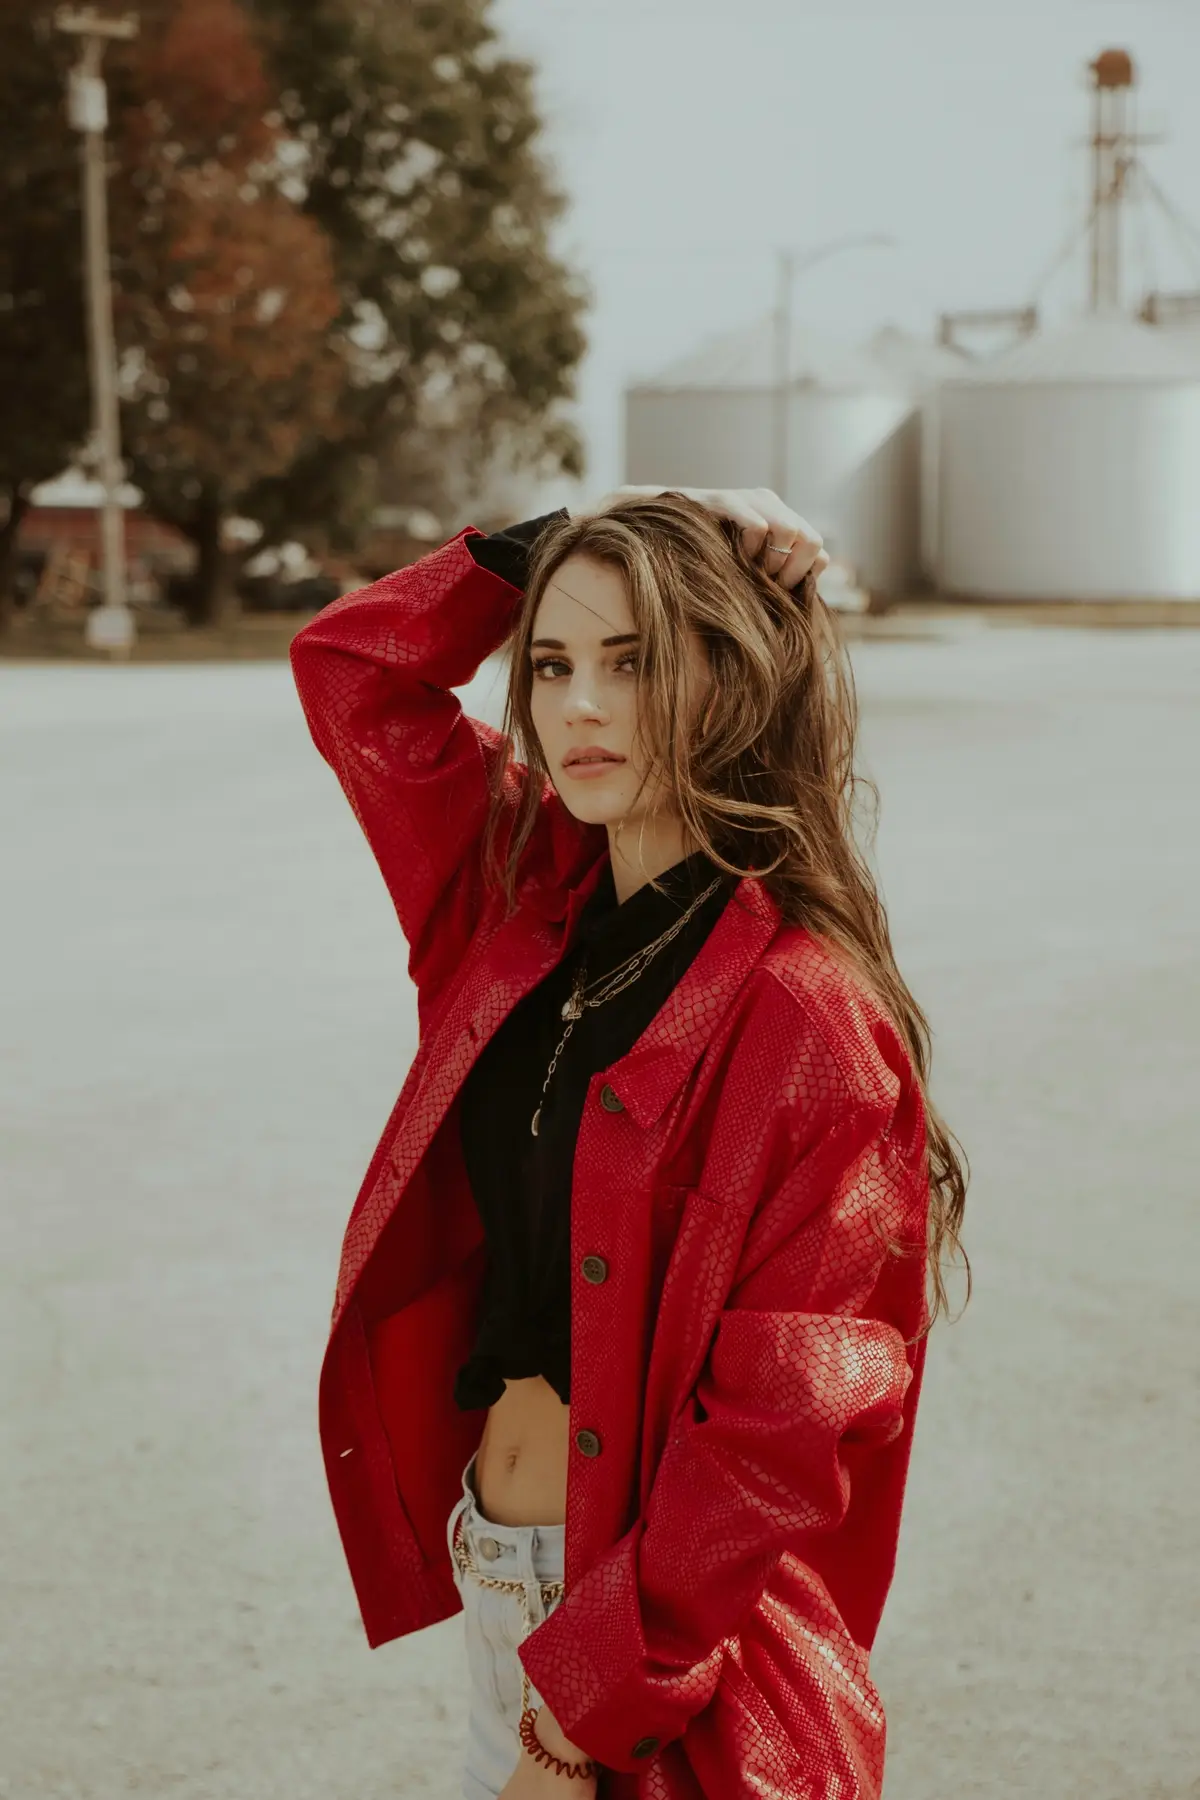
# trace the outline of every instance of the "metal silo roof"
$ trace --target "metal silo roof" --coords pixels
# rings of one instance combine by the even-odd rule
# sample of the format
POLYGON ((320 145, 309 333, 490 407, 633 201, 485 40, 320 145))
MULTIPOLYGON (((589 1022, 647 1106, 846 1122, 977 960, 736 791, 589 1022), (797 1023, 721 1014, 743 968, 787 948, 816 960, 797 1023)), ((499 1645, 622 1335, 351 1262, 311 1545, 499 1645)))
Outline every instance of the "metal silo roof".
MULTIPOLYGON (((709 338, 690 354, 631 384, 638 390, 722 389, 749 392, 775 388, 775 321, 769 313, 749 326, 709 338)), ((792 335, 790 366, 791 385, 818 389, 826 392, 871 393, 895 391, 905 385, 901 377, 865 352, 797 322, 792 335)))
POLYGON ((863 350, 876 362, 902 380, 917 388, 927 388, 970 371, 974 365, 971 359, 962 352, 917 336, 895 325, 887 325, 877 330, 866 342, 863 350))
POLYGON ((1200 344, 1120 314, 1096 314, 1024 339, 998 357, 971 366, 951 378, 956 386, 1089 383, 1096 384, 1200 380, 1200 344))

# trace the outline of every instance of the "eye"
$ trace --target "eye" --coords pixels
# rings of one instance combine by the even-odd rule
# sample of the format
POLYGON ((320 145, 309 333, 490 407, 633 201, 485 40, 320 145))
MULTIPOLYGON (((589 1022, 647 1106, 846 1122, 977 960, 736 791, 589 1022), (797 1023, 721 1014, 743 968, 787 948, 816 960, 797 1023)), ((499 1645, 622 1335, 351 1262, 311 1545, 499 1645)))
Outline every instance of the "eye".
MULTIPOLYGON (((569 665, 563 658, 549 655, 532 658, 531 668, 535 678, 553 679, 557 678, 549 672, 555 670, 569 670, 569 665)), ((621 653, 613 665, 616 669, 627 668, 633 675, 637 673, 638 652, 634 649, 621 653)))

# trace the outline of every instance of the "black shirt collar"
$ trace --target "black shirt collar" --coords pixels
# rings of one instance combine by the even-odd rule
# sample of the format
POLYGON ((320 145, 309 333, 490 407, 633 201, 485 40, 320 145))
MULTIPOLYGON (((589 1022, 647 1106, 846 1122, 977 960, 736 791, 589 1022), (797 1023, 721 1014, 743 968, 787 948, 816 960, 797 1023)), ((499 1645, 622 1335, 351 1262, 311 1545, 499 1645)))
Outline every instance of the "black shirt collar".
POLYGON ((711 905, 720 905, 737 881, 720 870, 702 850, 668 868, 658 879, 659 891, 647 882, 623 903, 617 903, 611 860, 606 860, 596 887, 580 914, 577 945, 586 948, 590 969, 617 964, 664 932, 719 875, 722 885, 712 897, 711 905))

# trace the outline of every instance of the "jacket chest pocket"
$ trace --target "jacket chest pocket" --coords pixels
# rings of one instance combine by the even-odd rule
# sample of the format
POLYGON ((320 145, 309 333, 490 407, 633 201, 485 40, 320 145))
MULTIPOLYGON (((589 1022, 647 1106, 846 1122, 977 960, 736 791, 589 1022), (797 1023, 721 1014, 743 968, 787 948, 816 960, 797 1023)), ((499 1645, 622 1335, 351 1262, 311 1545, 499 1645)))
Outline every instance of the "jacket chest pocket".
POLYGON ((677 1265, 691 1270, 706 1259, 705 1247, 715 1234, 722 1235, 728 1228, 727 1210, 722 1202, 713 1199, 696 1186, 659 1184, 654 1191, 651 1219, 651 1286, 657 1303, 669 1271, 674 1285, 677 1265))
POLYGON ((696 1190, 677 1185, 664 1185, 655 1189, 652 1197, 650 1243, 650 1289, 656 1304, 659 1295, 689 1197, 696 1190))

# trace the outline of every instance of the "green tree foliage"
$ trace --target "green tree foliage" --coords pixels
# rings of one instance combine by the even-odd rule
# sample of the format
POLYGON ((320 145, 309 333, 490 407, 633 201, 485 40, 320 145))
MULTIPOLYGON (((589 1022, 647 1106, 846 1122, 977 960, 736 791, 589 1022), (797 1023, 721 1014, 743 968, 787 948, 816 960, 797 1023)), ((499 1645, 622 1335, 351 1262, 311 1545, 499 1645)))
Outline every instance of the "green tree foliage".
POLYGON ((584 350, 582 286, 552 251, 550 238, 565 203, 541 154, 531 66, 502 53, 488 20, 489 0, 252 0, 295 158, 287 187, 332 242, 342 302, 340 327, 354 347, 354 378, 341 406, 342 436, 299 456, 286 474, 261 483, 249 502, 274 538, 295 533, 311 543, 349 547, 379 500, 412 500, 432 510, 450 528, 462 483, 444 483, 426 457, 427 446, 453 439, 458 457, 481 470, 494 455, 542 474, 581 469, 580 444, 562 409, 584 350))

